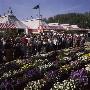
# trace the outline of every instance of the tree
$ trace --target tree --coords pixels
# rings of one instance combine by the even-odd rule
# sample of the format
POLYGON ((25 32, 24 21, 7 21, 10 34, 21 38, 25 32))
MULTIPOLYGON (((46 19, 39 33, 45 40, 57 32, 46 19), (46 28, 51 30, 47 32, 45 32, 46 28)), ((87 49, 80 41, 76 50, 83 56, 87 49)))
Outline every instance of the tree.
POLYGON ((57 23, 64 24, 62 23, 66 24, 65 23, 71 24, 75 24, 82 28, 90 28, 90 12, 85 12, 87 13, 73 13, 63 14, 59 14, 52 17, 49 17, 47 20, 48 23, 57 23))

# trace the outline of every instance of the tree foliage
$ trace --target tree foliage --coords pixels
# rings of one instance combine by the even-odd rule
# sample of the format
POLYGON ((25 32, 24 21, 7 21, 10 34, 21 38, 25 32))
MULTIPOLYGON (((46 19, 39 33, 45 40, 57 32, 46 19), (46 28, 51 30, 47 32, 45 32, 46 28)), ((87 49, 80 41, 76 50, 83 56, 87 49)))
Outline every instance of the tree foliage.
POLYGON ((45 21, 49 23, 54 23, 67 24, 73 24, 71 25, 76 24, 81 28, 90 28, 90 12, 85 12, 87 13, 73 13, 63 14, 59 14, 52 17, 50 17, 47 19, 44 18, 45 21))

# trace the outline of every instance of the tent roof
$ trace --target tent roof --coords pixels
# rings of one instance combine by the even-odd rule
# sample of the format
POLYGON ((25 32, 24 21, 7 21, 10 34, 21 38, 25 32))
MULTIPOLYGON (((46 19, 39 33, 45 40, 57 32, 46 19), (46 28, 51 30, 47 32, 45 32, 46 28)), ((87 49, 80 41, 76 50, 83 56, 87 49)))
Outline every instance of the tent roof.
POLYGON ((30 20, 22 21, 22 23, 24 23, 28 28, 33 29, 38 29, 40 24, 41 27, 42 26, 46 26, 48 25, 44 22, 41 21, 43 20, 37 19, 34 19, 30 20))
POLYGON ((24 29, 28 27, 21 22, 21 21, 16 18, 16 16, 12 15, 4 15, 6 16, 1 16, 0 19, 0 23, 3 23, 8 24, 6 23, 10 24, 14 24, 16 28, 20 29, 24 29))
POLYGON ((39 19, 34 19, 30 20, 22 21, 22 23, 23 23, 30 29, 35 29, 33 30, 38 29, 41 27, 42 29, 49 30, 62 29, 63 29, 63 27, 59 25, 54 25, 50 24, 50 25, 43 21, 39 19))
POLYGON ((0 23, 0 29, 16 29, 16 26, 13 24, 0 23))

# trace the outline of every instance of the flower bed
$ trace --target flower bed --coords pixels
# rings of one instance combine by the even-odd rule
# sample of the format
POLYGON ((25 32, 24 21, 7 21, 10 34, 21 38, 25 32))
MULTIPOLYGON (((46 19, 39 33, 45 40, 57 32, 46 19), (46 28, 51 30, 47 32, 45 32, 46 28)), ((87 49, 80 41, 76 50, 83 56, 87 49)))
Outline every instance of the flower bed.
POLYGON ((90 84, 87 82, 90 82, 89 80, 90 70, 89 71, 90 65, 90 53, 83 50, 83 49, 78 48, 76 49, 66 49, 61 51, 57 51, 42 55, 38 56, 34 56, 29 59, 23 60, 15 60, 10 62, 4 63, 6 64, 1 65, 0 70, 0 90, 1 88, 5 88, 9 87, 6 85, 10 84, 11 87, 11 89, 8 90, 13 90, 12 87, 14 90, 18 90, 17 88, 19 88, 19 90, 53 90, 83 90, 90 90, 90 88, 88 89, 87 88, 87 86, 90 84), (7 82, 8 84, 5 83, 7 82), (82 87, 83 85, 83 89, 82 87))

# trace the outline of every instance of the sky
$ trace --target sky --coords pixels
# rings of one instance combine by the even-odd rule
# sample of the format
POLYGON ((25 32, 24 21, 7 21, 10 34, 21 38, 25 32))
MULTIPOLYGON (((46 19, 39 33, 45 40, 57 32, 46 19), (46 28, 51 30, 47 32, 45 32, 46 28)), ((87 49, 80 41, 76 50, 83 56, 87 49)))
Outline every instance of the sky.
POLYGON ((33 9, 32 8, 40 3, 40 12, 43 18, 47 18, 51 16, 53 16, 59 14, 69 13, 74 12, 80 13, 81 11, 81 13, 85 12, 90 11, 90 0, 0 0, 0 14, 2 15, 7 12, 8 8, 11 7, 13 11, 14 15, 16 15, 17 18, 21 20, 28 19, 30 19, 32 15, 35 19, 36 18, 38 17, 38 8, 37 10, 33 9))

